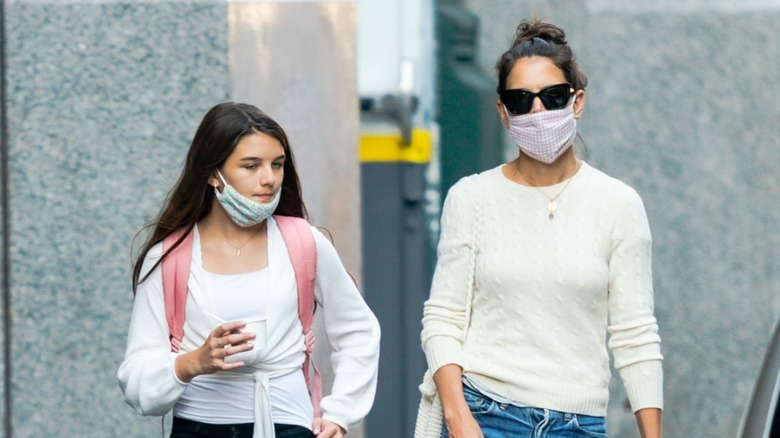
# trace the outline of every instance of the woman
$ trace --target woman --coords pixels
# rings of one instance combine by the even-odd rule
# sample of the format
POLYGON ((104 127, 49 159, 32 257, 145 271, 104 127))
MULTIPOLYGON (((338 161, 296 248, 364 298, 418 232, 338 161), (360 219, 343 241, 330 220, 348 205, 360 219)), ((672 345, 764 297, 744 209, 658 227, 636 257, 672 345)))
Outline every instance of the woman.
POLYGON ((610 333, 609 344, 643 437, 661 436, 662 380, 660 340, 654 315, 650 258, 651 238, 644 207, 636 191, 579 160, 572 147, 576 134, 576 121, 584 113, 587 78, 580 70, 560 28, 535 20, 520 23, 512 47, 498 59, 498 114, 520 152, 514 161, 461 180, 449 191, 442 215, 442 230, 430 299, 425 303, 422 338, 423 346, 443 409, 444 435, 456 438, 525 436, 570 437, 604 437, 610 373, 606 333, 610 333))
POLYGON ((331 394, 321 400, 322 417, 315 417, 302 369, 306 347, 298 312, 295 274, 274 214, 305 218, 305 209, 289 143, 282 127, 260 110, 248 104, 226 103, 213 107, 203 119, 192 141, 184 168, 134 266, 133 279, 135 298, 125 357, 117 376, 128 403, 142 415, 163 415, 173 409, 172 437, 240 437, 263 436, 290 437, 344 437, 349 425, 357 422, 368 413, 374 398, 378 366, 379 326, 327 238, 311 226, 316 246, 316 268, 314 294, 333 350, 335 378, 331 394), (161 263, 171 250, 163 251, 162 240, 178 230, 193 234, 184 331, 180 352, 172 354, 163 296, 161 263))

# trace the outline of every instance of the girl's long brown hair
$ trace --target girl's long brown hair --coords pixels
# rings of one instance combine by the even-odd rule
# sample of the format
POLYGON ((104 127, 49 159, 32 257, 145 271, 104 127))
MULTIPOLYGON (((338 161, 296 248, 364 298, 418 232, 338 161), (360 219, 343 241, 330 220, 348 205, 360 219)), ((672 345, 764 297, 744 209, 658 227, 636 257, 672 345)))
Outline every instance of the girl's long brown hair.
POLYGON ((207 181, 226 161, 243 137, 255 133, 262 133, 270 136, 281 142, 285 155, 281 200, 274 214, 306 218, 307 213, 302 197, 299 178, 295 168, 293 156, 286 134, 279 124, 255 106, 239 103, 227 102, 215 106, 204 116, 191 143, 182 172, 167 198, 155 221, 144 228, 152 228, 151 234, 140 250, 133 266, 132 283, 134 295, 139 284, 145 280, 194 227, 196 223, 208 214, 215 198, 212 186, 207 181), (167 250, 142 279, 141 274, 143 263, 150 249, 179 228, 186 231, 172 248, 167 250))

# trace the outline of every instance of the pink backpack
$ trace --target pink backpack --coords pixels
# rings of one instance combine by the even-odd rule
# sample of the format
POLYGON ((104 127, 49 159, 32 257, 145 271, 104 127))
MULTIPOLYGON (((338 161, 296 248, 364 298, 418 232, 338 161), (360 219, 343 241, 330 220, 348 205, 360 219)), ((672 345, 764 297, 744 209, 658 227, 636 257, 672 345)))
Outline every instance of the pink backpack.
MULTIPOLYGON (((306 356, 303 365, 303 371, 312 401, 315 417, 322 416, 319 404, 322 395, 321 378, 311 359, 314 343, 312 324, 315 307, 314 288, 316 269, 316 248, 310 226, 306 220, 294 217, 274 215, 274 217, 285 242, 295 274, 298 293, 298 312, 305 338, 306 356), (310 378, 310 364, 313 371, 313 382, 310 378)), ((163 286, 166 316, 170 333, 171 349, 174 353, 179 351, 184 333, 185 310, 192 253, 193 234, 190 232, 176 249, 163 260, 162 265, 163 286)), ((166 237, 163 241, 163 252, 173 246, 183 231, 179 230, 166 237)))

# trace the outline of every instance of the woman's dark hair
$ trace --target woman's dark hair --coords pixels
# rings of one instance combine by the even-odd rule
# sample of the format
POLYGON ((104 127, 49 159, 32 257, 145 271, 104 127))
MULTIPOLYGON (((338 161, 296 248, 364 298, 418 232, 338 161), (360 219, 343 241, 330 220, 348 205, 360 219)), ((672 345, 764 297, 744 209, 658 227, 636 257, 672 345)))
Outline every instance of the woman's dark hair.
MULTIPOLYGON (((299 178, 295 168, 293 156, 286 134, 279 124, 255 106, 241 103, 226 102, 217 105, 210 109, 201 122, 191 143, 182 172, 173 188, 169 193, 164 205, 155 221, 146 227, 152 228, 151 235, 142 247, 134 262, 132 280, 134 294, 138 285, 148 277, 140 278, 143 262, 150 249, 176 230, 182 229, 186 231, 171 249, 175 248, 194 227, 196 223, 207 215, 211 209, 215 197, 213 187, 207 182, 234 151, 237 145, 245 136, 256 133, 266 134, 279 141, 284 149, 285 156, 281 198, 274 214, 306 218, 307 213, 302 197, 299 178)), ((150 273, 158 266, 171 250, 169 249, 155 264, 150 273)))
POLYGON ((577 90, 584 89, 588 82, 587 76, 580 70, 572 51, 566 40, 564 31, 560 27, 534 19, 523 21, 518 25, 512 46, 499 59, 496 65, 498 80, 497 92, 499 93, 505 89, 507 77, 514 66, 517 60, 525 57, 540 56, 549 58, 564 74, 568 82, 577 90))

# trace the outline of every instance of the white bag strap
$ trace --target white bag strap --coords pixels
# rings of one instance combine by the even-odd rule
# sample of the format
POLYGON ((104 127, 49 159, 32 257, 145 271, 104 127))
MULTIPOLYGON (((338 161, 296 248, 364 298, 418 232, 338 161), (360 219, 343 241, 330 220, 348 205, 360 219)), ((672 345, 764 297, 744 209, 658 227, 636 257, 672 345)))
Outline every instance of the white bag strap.
MULTIPOLYGON (((414 438, 439 438, 444 424, 443 417, 443 409, 440 396, 436 388, 432 373, 429 368, 424 375, 422 383, 419 387, 421 398, 415 425, 414 438)), ((482 226, 482 198, 480 191, 479 177, 474 177, 474 194, 476 198, 474 216, 472 222, 471 247, 468 284, 466 294, 466 300, 465 319, 463 333, 463 339, 465 340, 470 324, 472 306, 475 287, 475 277, 478 248, 477 243, 481 240, 482 226)))

